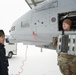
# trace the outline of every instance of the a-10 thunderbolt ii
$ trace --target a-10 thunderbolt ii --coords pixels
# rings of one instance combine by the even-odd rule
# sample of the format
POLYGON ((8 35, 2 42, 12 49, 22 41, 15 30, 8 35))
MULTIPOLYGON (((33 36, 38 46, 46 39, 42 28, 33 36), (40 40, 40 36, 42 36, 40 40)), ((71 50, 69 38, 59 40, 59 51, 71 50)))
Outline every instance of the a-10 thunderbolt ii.
MULTIPOLYGON (((76 20, 76 0, 25 0, 28 4, 31 9, 30 11, 29 11, 14 22, 10 30, 9 29, 10 35, 10 41, 13 42, 23 42, 23 44, 28 45, 26 44, 31 45, 35 45, 39 47, 42 47, 52 49, 56 49, 56 47, 53 47, 52 42, 54 37, 58 37, 58 35, 62 34, 62 23, 63 19, 67 18, 67 17, 71 19, 72 21, 72 25, 73 23, 72 28, 76 29, 75 28, 76 20)), ((68 31, 68 32, 66 31, 67 34, 76 34, 76 32, 74 31, 68 31)))

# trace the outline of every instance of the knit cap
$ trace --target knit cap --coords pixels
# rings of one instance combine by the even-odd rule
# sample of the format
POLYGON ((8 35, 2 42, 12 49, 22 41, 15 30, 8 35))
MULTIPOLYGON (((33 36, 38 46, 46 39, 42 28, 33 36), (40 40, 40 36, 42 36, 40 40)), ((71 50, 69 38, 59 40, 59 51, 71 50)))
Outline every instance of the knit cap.
POLYGON ((62 22, 64 22, 71 26, 72 21, 70 19, 66 19, 62 22))

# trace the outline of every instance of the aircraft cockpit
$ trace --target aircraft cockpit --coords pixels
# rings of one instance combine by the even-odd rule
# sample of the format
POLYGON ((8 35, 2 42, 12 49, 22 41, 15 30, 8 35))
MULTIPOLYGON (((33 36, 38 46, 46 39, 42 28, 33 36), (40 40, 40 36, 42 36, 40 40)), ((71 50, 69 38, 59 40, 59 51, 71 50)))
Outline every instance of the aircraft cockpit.
POLYGON ((59 13, 58 16, 58 30, 61 31, 63 30, 62 25, 63 20, 68 19, 70 19, 72 21, 71 30, 72 31, 76 31, 76 11, 72 11, 70 12, 59 13))

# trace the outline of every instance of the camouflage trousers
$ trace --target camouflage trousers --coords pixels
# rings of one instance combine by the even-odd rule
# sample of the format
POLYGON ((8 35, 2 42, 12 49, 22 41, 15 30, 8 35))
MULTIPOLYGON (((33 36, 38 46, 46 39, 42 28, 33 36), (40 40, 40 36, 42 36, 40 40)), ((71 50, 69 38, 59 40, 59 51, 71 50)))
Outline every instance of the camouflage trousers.
POLYGON ((58 56, 58 63, 60 70, 63 75, 76 75, 76 56, 74 55, 61 54, 59 55, 58 56))

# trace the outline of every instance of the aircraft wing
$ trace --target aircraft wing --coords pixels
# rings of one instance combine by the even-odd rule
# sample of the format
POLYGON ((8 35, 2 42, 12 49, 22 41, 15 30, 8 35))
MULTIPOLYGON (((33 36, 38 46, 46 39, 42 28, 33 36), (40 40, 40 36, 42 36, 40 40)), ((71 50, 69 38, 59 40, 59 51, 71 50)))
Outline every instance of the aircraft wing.
POLYGON ((27 4, 28 4, 31 9, 35 7, 39 4, 43 2, 44 1, 46 0, 25 0, 27 4))

